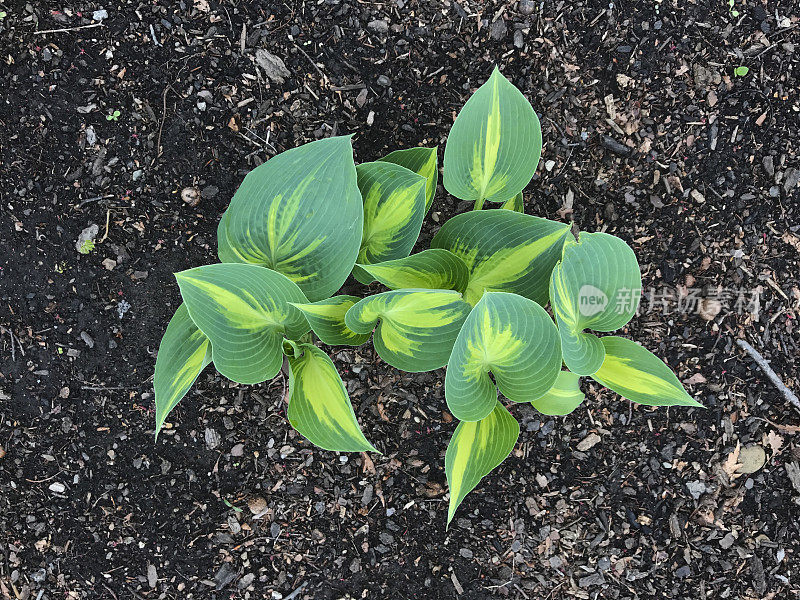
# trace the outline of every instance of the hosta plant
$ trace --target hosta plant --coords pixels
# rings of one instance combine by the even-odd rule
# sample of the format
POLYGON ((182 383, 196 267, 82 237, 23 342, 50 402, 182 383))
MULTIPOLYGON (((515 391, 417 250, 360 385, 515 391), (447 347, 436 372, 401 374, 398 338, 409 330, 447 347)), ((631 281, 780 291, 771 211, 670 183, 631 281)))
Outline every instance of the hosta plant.
POLYGON ((650 405, 697 405, 665 363, 638 344, 620 336, 596 336, 623 328, 636 313, 641 291, 640 271, 634 253, 622 239, 603 233, 572 234, 570 225, 523 213, 522 193, 536 170, 542 147, 540 124, 531 104, 497 69, 465 104, 452 127, 444 152, 443 179, 445 190, 460 200, 473 201, 475 210, 454 216, 435 233, 430 248, 413 253, 426 214, 434 200, 438 177, 437 148, 415 148, 393 152, 381 160, 355 165, 350 136, 319 140, 277 155, 247 174, 218 225, 218 262, 175 274, 183 301, 167 327, 155 364, 156 433, 205 367, 212 362, 219 373, 240 384, 256 384, 275 378, 284 368, 288 381, 288 421, 308 441, 328 451, 377 451, 361 431, 345 387, 328 354, 330 346, 359 346, 371 339, 377 355, 391 366, 411 373, 445 368, 444 393, 450 412, 460 421, 447 447, 444 466, 450 489, 448 524, 462 499, 511 452, 520 433, 513 404, 527 402, 546 415, 566 415, 584 401, 579 378, 587 376, 634 402, 650 405), (363 295, 337 293, 352 274, 348 289, 362 289, 363 295), (487 201, 500 208, 480 210, 487 201))

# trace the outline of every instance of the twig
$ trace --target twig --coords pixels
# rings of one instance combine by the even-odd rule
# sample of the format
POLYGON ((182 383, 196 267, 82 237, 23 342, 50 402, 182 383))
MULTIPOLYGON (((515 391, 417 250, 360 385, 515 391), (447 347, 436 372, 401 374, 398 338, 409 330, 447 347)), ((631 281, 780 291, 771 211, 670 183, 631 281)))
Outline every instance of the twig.
POLYGON ((313 60, 298 44, 294 43, 295 48, 310 62, 312 66, 316 71, 322 79, 324 83, 327 83, 328 79, 326 75, 322 71, 316 64, 313 60))
POLYGON ((95 23, 91 24, 67 28, 58 29, 42 30, 33 32, 34 35, 41 34, 58 33, 62 33, 85 29, 100 27, 104 24, 101 23, 95 23))
POLYGON ((754 348, 746 340, 738 339, 737 344, 749 354, 760 368, 798 412, 800 412, 800 400, 784 383, 771 367, 766 359, 754 348))
POLYGON ((11 349, 11 354, 12 362, 15 362, 16 359, 15 354, 15 348, 13 334, 9 328, 8 332, 10 337, 11 349))
POLYGON ((81 201, 81 205, 95 201, 112 198, 114 197, 114 194, 107 194, 105 195, 97 196, 85 199, 81 201))
POLYGON ((294 600, 303 590, 307 585, 307 583, 303 583, 296 589, 284 598, 286 599, 284 600, 294 600))
POLYGON ((110 217, 110 210, 111 209, 107 210, 107 215, 106 219, 105 232, 103 236, 99 241, 99 243, 102 243, 107 239, 109 231, 110 217))
POLYGON ((161 143, 163 127, 166 117, 166 97, 167 93, 171 86, 168 85, 164 90, 162 97, 162 118, 160 123, 156 147, 156 155, 153 159, 151 163, 151 169, 158 160, 162 155, 162 150, 161 143))

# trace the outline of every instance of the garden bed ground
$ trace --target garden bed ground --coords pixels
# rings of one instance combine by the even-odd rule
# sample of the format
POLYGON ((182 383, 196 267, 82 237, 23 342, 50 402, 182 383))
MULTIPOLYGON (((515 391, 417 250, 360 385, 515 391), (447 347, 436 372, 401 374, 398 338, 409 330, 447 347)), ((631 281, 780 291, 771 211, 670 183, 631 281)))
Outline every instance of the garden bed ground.
MULTIPOLYGON (((735 3, 736 17, 723 0, 616 2, 422 0, 293 2, 119 1, 102 4, 5 2, 0 27, 0 156, 0 598, 644 598, 791 598, 800 590, 800 418, 734 343, 745 337, 797 393, 800 230, 798 140, 800 136, 800 9, 795 1, 735 3), (538 172, 526 193, 526 212, 620 235, 633 246, 642 264, 645 292, 642 314, 624 332, 665 358, 707 410, 641 408, 586 382, 587 403, 567 418, 546 418, 524 404, 512 408, 523 429, 515 453, 466 499, 448 532, 443 456, 455 423, 445 410, 441 373, 402 375, 377 360, 370 345, 336 354, 366 435, 384 454, 339 456, 313 448, 286 425, 283 381, 238 388, 208 370, 171 418, 172 427, 155 442, 151 375, 159 339, 180 297, 171 273, 215 260, 215 225, 245 173, 278 152, 333 133, 353 135, 358 161, 373 160, 396 148, 442 144, 456 112, 497 62, 541 114, 546 148, 538 172), (255 60, 260 48, 282 58, 288 71, 283 82, 270 81, 255 60), (763 447, 767 463, 750 475, 736 471, 740 449, 763 447), (85 256, 76 251, 77 236, 92 223, 99 227, 96 248, 85 256), (196 207, 181 201, 184 187, 197 187, 201 197, 196 207), (759 315, 749 300, 760 290, 759 315)), ((463 209, 440 188, 420 247, 445 219, 463 209)))

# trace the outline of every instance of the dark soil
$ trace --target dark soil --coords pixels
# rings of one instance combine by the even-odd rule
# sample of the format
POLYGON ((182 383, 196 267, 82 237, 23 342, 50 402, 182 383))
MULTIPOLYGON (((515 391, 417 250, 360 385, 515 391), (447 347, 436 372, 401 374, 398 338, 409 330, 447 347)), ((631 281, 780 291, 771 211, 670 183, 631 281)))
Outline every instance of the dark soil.
MULTIPOLYGON (((794 0, 735 2, 736 18, 723 0, 620 2, 429 0, 274 2, 224 0, 51 3, 6 0, 0 25, 0 456, 0 598, 60 598, 792 598, 800 591, 800 454, 798 414, 734 342, 744 337, 765 356, 790 388, 799 391, 797 315, 800 311, 800 97, 800 8, 794 0), (455 113, 496 64, 527 95, 541 116, 546 144, 538 173, 526 192, 526 212, 620 235, 635 247, 647 289, 663 291, 624 332, 666 359, 707 410, 638 407, 586 381, 587 403, 567 418, 544 417, 525 404, 512 407, 523 428, 516 451, 465 501, 447 532, 444 451, 455 424, 445 410, 442 372, 410 376, 385 367, 368 346, 335 354, 367 436, 384 455, 339 455, 314 449, 287 426, 282 381, 238 388, 208 370, 170 418, 172 426, 155 443, 151 373, 160 337, 180 297, 171 273, 214 260, 217 221, 246 172, 278 152, 329 134, 353 134, 358 161, 372 160, 395 148, 443 144, 455 113), (283 83, 268 80, 253 59, 260 48, 281 57, 290 73, 283 83), (767 462, 750 475, 736 469, 740 454, 754 445, 764 448, 767 462), (86 255, 75 251, 79 233, 93 223, 99 227, 96 248, 86 255), (739 290, 761 292, 757 316, 735 304, 739 290), (203 197, 195 208, 180 199, 184 187, 197 187, 203 197), (109 14, 98 27, 92 13, 103 8, 109 14)), ((421 240, 424 245, 442 221, 463 209, 440 188, 421 240)))

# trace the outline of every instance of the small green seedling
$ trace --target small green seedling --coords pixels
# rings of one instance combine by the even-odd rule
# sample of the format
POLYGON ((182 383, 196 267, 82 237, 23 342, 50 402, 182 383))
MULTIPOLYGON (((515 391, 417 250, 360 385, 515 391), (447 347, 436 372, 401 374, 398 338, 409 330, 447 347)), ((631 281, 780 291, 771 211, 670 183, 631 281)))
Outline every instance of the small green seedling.
POLYGON ((121 111, 119 110, 114 110, 114 111, 106 116, 107 121, 118 121, 118 120, 121 115, 121 111))
POLYGON ((735 18, 739 16, 739 11, 735 9, 735 0, 728 0, 729 9, 729 13, 735 18))
POLYGON ((648 405, 698 406, 665 363, 636 342, 613 335, 598 337, 593 332, 613 333, 626 325, 637 312, 642 284, 636 256, 622 239, 603 233, 571 234, 570 225, 525 214, 522 193, 536 170, 543 145, 539 120, 526 98, 497 69, 466 103, 453 126, 444 151, 444 188, 457 199, 474 202, 474 210, 450 218, 433 237, 430 248, 411 255, 437 188, 437 148, 415 148, 393 152, 381 160, 355 165, 350 136, 322 139, 279 154, 247 174, 218 225, 219 262, 175 273, 183 300, 165 331, 155 365, 156 433, 208 364, 238 384, 257 384, 278 376, 285 361, 288 378, 288 421, 302 436, 325 450, 347 452, 377 451, 362 432, 345 386, 328 354, 319 346, 359 346, 371 338, 375 351, 387 364, 410 373, 446 368, 444 390, 448 410, 460 421, 447 448, 444 466, 450 489, 448 524, 465 496, 513 451, 521 429, 508 406, 527 402, 546 415, 567 415, 584 401, 580 377, 588 377, 632 401, 648 405), (363 285, 378 281, 386 290, 366 297, 337 293, 351 274, 363 285), (480 210, 486 201, 502 208, 480 210))
POLYGON ((739 66, 735 68, 734 73, 737 76, 742 77, 746 76, 749 72, 749 68, 746 66, 739 66))
POLYGON ((80 249, 78 250, 80 254, 86 255, 92 252, 95 248, 95 242, 90 239, 85 239, 81 245, 80 249))
POLYGON ((7 16, 7 12, 5 11, 0 11, 0 20, 2 20, 6 18, 7 16))

